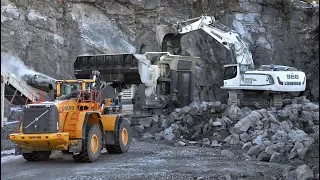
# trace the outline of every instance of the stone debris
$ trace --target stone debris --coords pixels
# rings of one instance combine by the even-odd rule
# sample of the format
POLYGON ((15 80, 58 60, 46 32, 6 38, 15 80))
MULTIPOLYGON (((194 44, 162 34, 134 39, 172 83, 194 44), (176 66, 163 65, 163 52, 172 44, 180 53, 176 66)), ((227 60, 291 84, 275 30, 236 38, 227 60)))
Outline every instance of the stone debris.
POLYGON ((236 155, 234 153, 229 150, 222 150, 221 153, 221 155, 229 157, 230 158, 232 158, 236 155))
POLYGON ((292 100, 291 104, 287 103, 283 108, 278 110, 274 108, 260 109, 256 110, 245 107, 241 108, 235 105, 228 106, 219 102, 204 102, 200 103, 194 102, 187 106, 176 110, 167 116, 153 117, 142 119, 134 126, 134 130, 138 131, 142 139, 147 138, 153 138, 156 140, 163 140, 175 142, 181 146, 190 145, 200 145, 204 147, 210 147, 214 148, 228 146, 232 145, 237 146, 244 151, 247 159, 253 159, 275 163, 285 163, 296 158, 303 160, 312 144, 319 141, 319 105, 311 102, 304 97, 299 97, 292 100))
POLYGON ((290 179, 299 180, 309 180, 314 179, 315 176, 314 175, 312 170, 305 164, 298 166, 295 170, 294 168, 290 166, 284 169, 283 174, 283 178, 284 176, 285 180, 292 180, 290 179))

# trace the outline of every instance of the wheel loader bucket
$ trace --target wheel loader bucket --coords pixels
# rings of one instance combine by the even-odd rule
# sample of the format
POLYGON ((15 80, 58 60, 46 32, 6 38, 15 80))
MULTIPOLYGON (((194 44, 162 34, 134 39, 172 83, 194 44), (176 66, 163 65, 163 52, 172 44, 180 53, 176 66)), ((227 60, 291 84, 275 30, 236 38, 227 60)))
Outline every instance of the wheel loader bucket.
POLYGON ((165 25, 159 25, 158 27, 157 25, 156 32, 156 36, 158 44, 161 50, 163 50, 165 38, 169 36, 175 36, 179 35, 178 30, 171 26, 165 25))

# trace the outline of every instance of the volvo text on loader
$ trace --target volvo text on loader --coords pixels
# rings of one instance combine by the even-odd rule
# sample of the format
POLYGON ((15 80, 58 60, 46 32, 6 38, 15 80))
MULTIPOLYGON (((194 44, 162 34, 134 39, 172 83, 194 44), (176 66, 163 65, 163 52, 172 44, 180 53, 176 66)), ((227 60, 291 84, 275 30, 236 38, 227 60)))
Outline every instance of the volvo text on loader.
POLYGON ((193 99, 193 84, 195 63, 198 58, 194 57, 172 55, 168 53, 149 53, 143 54, 125 54, 78 56, 74 64, 76 80, 56 80, 56 99, 51 92, 51 101, 35 102, 25 105, 23 109, 24 113, 19 132, 8 135, 10 140, 21 148, 23 157, 29 161, 47 160, 53 150, 59 150, 73 155, 74 160, 84 162, 93 162, 98 160, 101 153, 101 149, 105 148, 110 153, 115 154, 127 152, 130 146, 131 140, 130 126, 131 118, 137 118, 162 113, 176 107, 182 107, 190 104, 193 99))
POLYGON ((231 51, 232 58, 235 64, 224 65, 224 77, 222 89, 227 89, 229 94, 228 103, 231 104, 240 104, 240 97, 262 97, 262 99, 267 99, 267 105, 269 105, 277 107, 282 106, 282 98, 285 93, 294 94, 298 94, 306 90, 306 78, 305 73, 296 69, 297 68, 281 65, 263 65, 257 69, 254 69, 254 64, 251 53, 247 44, 238 33, 232 30, 220 23, 212 16, 203 15, 203 16, 179 22, 173 25, 161 25, 157 27, 157 39, 159 44, 163 51, 167 51, 169 46, 179 46, 181 36, 184 34, 201 29, 220 43, 226 48, 231 51))

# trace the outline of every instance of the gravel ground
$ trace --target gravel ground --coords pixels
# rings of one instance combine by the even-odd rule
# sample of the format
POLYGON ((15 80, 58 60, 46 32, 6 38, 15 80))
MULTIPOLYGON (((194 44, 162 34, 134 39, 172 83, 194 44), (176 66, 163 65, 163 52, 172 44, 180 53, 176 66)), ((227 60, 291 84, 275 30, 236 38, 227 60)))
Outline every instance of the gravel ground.
POLYGON ((250 161, 243 159, 241 155, 234 150, 235 157, 221 156, 221 149, 192 146, 180 147, 176 147, 166 143, 158 142, 157 143, 133 141, 129 152, 121 155, 110 155, 105 151, 98 162, 89 164, 83 163, 75 163, 70 155, 65 155, 57 151, 53 153, 49 161, 39 162, 27 162, 20 156, 6 156, 1 158, 1 179, 22 179, 26 180, 33 179, 185 179, 227 179, 230 177, 233 179, 259 179, 261 180, 280 179, 283 171, 288 165, 283 164, 269 163, 258 161, 250 161))

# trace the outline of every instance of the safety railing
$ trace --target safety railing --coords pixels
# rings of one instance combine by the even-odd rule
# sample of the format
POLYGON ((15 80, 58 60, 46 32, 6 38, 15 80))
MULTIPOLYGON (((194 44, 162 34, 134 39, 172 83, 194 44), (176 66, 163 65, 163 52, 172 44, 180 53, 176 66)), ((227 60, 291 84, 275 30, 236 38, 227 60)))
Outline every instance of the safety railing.
MULTIPOLYGON (((45 101, 44 96, 44 92, 40 90, 32 90, 28 95, 27 99, 26 100, 25 105, 27 105, 30 98, 31 99, 33 100, 29 103, 32 104, 43 102, 45 101), (37 94, 37 95, 35 94, 36 92, 37 94)), ((46 94, 48 94, 47 92, 46 94)))

